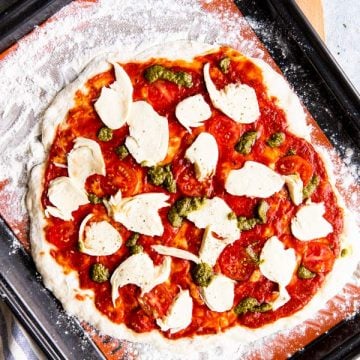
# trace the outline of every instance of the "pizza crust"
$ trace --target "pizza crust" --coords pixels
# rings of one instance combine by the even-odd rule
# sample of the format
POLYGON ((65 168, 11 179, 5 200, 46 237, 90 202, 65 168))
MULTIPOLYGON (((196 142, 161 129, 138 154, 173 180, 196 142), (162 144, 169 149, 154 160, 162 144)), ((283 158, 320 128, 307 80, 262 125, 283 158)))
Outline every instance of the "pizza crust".
MULTIPOLYGON (((56 298, 59 299, 67 313, 91 324, 101 332, 117 338, 136 342, 152 344, 162 350, 169 351, 173 354, 186 354, 187 358, 198 358, 197 353, 201 351, 211 352, 214 348, 219 346, 235 353, 239 346, 253 341, 281 330, 290 329, 308 319, 317 311, 325 306, 326 301, 338 293, 350 278, 356 267, 359 250, 356 244, 356 224, 350 212, 345 210, 345 223, 342 240, 352 246, 352 255, 345 258, 337 258, 333 271, 329 274, 319 291, 303 309, 289 317, 281 319, 257 329, 251 329, 237 326, 219 334, 172 340, 167 339, 155 330, 151 332, 139 334, 133 331, 122 324, 113 323, 94 306, 94 295, 92 291, 80 289, 78 276, 75 271, 64 273, 63 269, 49 253, 53 246, 45 240, 44 229, 46 221, 41 202, 41 196, 43 189, 43 180, 47 155, 56 133, 56 129, 64 120, 68 111, 74 104, 73 98, 76 90, 83 88, 87 80, 97 74, 109 69, 112 61, 142 61, 151 58, 165 57, 169 59, 180 59, 190 60, 197 55, 214 50, 214 46, 195 42, 183 41, 178 41, 170 43, 158 45, 129 59, 125 59, 114 54, 101 56, 90 62, 78 78, 59 93, 44 114, 42 130, 42 142, 46 156, 41 164, 32 169, 26 203, 31 220, 30 235, 32 256, 39 272, 42 276, 45 287, 52 291, 56 298)), ((285 111, 290 129, 295 135, 310 140, 310 128, 306 122, 306 118, 302 105, 283 77, 262 60, 258 59, 251 59, 262 71, 269 95, 278 97, 278 106, 285 111)), ((332 185, 338 197, 339 204, 345 209, 344 202, 335 187, 333 180, 332 185)), ((328 160, 323 157, 332 181, 334 177, 328 160)), ((321 155, 325 152, 318 145, 316 149, 321 155)))

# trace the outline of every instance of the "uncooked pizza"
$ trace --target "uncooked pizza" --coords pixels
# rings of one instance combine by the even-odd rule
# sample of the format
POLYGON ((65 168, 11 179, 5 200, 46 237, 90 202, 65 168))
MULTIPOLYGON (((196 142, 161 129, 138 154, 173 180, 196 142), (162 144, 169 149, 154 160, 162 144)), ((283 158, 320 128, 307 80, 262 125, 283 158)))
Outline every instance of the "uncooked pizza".
POLYGON ((311 303, 327 301, 327 280, 335 271, 334 266, 352 252, 344 237, 344 210, 322 158, 311 142, 302 106, 283 78, 263 61, 249 58, 228 47, 212 47, 191 43, 174 43, 126 61, 116 59, 94 60, 77 79, 57 96, 45 115, 43 127, 43 142, 47 155, 44 163, 33 170, 27 202, 32 221, 31 234, 32 253, 45 284, 60 300, 67 311, 92 324, 102 332, 124 339, 160 344, 202 343, 226 336, 243 341, 289 326, 306 319, 299 317, 311 303))

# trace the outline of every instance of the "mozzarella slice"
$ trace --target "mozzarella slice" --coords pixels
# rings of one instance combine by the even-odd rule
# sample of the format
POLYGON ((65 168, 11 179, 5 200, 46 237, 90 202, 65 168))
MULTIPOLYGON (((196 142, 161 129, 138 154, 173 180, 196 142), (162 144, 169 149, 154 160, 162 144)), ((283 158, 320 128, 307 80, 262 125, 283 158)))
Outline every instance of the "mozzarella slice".
POLYGON ((121 247, 122 243, 122 238, 118 232, 111 224, 106 221, 94 222, 88 226, 87 224, 89 220, 93 217, 93 214, 88 214, 83 220, 80 226, 79 233, 79 248, 80 252, 93 256, 105 256, 110 255, 114 253, 121 247))
POLYGON ((168 312, 166 316, 161 319, 157 319, 156 322, 162 331, 166 331, 170 330, 170 333, 175 333, 186 328, 191 323, 192 319, 193 302, 188 290, 183 290, 181 289, 179 294, 178 294, 170 307, 168 312))
POLYGON ((48 195, 49 201, 55 206, 47 206, 46 213, 59 218, 66 221, 73 219, 72 212, 78 209, 82 205, 89 203, 87 195, 83 190, 79 189, 77 185, 73 180, 68 177, 58 177, 51 181, 48 188, 48 195))
POLYGON ((260 163, 252 161, 247 161, 241 169, 230 171, 225 184, 225 188, 230 194, 240 196, 244 195, 250 197, 268 198, 281 189, 285 182, 282 176, 277 173, 270 168, 260 163))
POLYGON ((170 247, 161 245, 152 245, 153 249, 160 254, 165 255, 176 257, 181 259, 188 260, 195 262, 195 263, 199 263, 200 261, 198 257, 192 253, 185 250, 179 249, 174 247, 170 247))
POLYGON ((300 208, 291 222, 291 230, 294 236, 298 239, 303 241, 307 241, 324 237, 331 233, 333 230, 332 226, 323 216, 325 212, 325 208, 324 203, 309 203, 300 208))
POLYGON ((68 155, 68 173, 70 178, 77 182, 79 186, 83 187, 87 178, 91 175, 95 174, 106 175, 105 163, 102 154, 101 149, 99 145, 96 141, 82 137, 78 137, 75 141, 73 148, 68 155))
POLYGON ((212 234, 212 230, 211 226, 207 226, 205 230, 203 237, 201 246, 199 252, 199 257, 201 261, 213 266, 215 265, 219 256, 225 248, 231 241, 224 239, 218 239, 212 234))
POLYGON ((217 163, 219 154, 217 143, 213 135, 203 132, 197 137, 190 147, 186 150, 185 157, 187 159, 194 164, 195 168, 196 176, 199 181, 202 181, 211 176, 215 173, 217 163))
POLYGON ((260 255, 260 271, 266 278, 279 284, 279 295, 272 305, 274 310, 285 304, 290 298, 285 287, 289 284, 297 266, 296 255, 294 249, 286 249, 285 251, 284 244, 275 236, 268 239, 263 248, 260 255))
POLYGON ((214 197, 213 199, 205 199, 203 205, 197 210, 191 212, 187 215, 187 219, 193 222, 197 228, 206 228, 207 226, 211 226, 211 230, 215 233, 222 238, 227 239, 232 242, 240 238, 240 231, 237 225, 237 219, 229 219, 228 216, 233 210, 228 206, 224 200, 218 197, 214 197))
POLYGON ((236 122, 246 124, 255 122, 260 117, 260 112, 255 90, 247 85, 243 84, 236 84, 234 83, 226 85, 223 89, 218 91, 210 76, 210 65, 208 62, 203 68, 205 84, 211 100, 214 107, 220 110, 236 122))
POLYGON ((153 166, 164 159, 167 155, 169 139, 169 133, 168 122, 166 118, 159 115, 146 101, 138 101, 133 103, 132 108, 127 121, 129 125, 129 135, 126 139, 125 144, 131 154, 139 164, 147 166, 153 166))
POLYGON ((115 129, 119 129, 125 124, 132 105, 133 87, 129 77, 123 68, 116 63, 114 63, 115 74, 116 80, 109 88, 105 87, 102 88, 100 96, 94 105, 95 109, 102 121, 108 128, 115 129))
POLYGON ((290 175, 284 176, 285 182, 288 188, 291 200, 295 205, 299 205, 302 203, 303 199, 303 183, 299 175, 297 174, 292 174, 294 175, 290 175))
POLYGON ((135 232, 151 236, 158 236, 162 235, 164 230, 161 218, 158 213, 159 209, 170 205, 166 201, 170 197, 162 193, 145 193, 133 196, 133 197, 122 198, 120 190, 119 190, 116 195, 110 197, 109 201, 105 202, 105 206, 107 207, 108 213, 114 220, 120 222, 128 229, 135 232))
POLYGON ((234 298, 234 288, 235 282, 223 275, 217 273, 212 279, 210 283, 207 287, 201 288, 201 295, 204 301, 209 308, 213 311, 218 312, 222 312, 230 310, 233 306, 234 298))
POLYGON ((199 94, 187 98, 178 103, 175 110, 175 114, 180 123, 186 128, 188 132, 192 133, 191 127, 198 127, 202 126, 204 121, 210 118, 212 113, 210 107, 204 99, 203 95, 199 94))
POLYGON ((138 285, 142 290, 141 296, 147 292, 151 291, 155 286, 165 281, 170 276, 171 263, 171 259, 165 259, 163 264, 155 267, 149 255, 145 253, 139 253, 131 256, 121 263, 115 270, 111 277, 110 281, 112 288, 112 301, 115 307, 115 302, 118 296, 118 288, 130 284, 138 285))

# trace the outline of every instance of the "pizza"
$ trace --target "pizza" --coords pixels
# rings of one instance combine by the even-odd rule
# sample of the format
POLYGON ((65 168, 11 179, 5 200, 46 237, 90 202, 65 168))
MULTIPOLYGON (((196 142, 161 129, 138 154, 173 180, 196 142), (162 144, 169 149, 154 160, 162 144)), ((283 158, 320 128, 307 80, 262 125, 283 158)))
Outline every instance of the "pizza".
POLYGON ((33 258, 45 284, 62 303, 66 311, 91 324, 102 332, 118 338, 155 344, 162 348, 175 349, 186 344, 191 349, 232 341, 244 343, 303 321, 341 288, 354 263, 345 207, 334 185, 334 179, 319 149, 311 142, 311 134, 302 105, 282 76, 261 60, 249 58, 227 46, 215 47, 186 41, 160 46, 130 59, 112 56, 93 60, 74 82, 59 93, 44 115, 42 138, 46 156, 42 164, 32 170, 26 203, 31 217, 31 245, 33 258))

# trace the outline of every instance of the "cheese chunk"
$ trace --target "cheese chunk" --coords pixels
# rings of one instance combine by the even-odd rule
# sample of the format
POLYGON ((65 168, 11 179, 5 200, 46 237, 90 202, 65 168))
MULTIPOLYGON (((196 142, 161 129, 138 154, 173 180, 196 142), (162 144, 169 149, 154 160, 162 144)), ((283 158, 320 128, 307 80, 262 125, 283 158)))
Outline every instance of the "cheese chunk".
POLYGON ((247 161, 241 169, 230 171, 225 184, 225 189, 232 195, 253 197, 266 198, 271 196, 282 188, 285 182, 283 177, 268 167, 260 163, 252 161, 247 161))
POLYGON ((285 182, 288 188, 291 200, 295 205, 299 205, 302 203, 303 199, 303 183, 299 175, 297 174, 292 174, 294 175, 290 175, 284 176, 285 182))
POLYGON ((122 67, 116 63, 114 63, 116 81, 111 84, 109 88, 105 87, 102 88, 100 96, 94 104, 95 109, 102 121, 109 129, 119 129, 125 124, 128 116, 131 109, 133 92, 133 87, 130 78, 122 67))
POLYGON ((297 266, 296 255, 294 249, 286 249, 285 251, 284 244, 275 236, 274 236, 267 240, 260 254, 260 271, 266 278, 279 284, 279 295, 272 305, 274 310, 279 307, 285 304, 290 298, 285 287, 289 284, 297 266))
POLYGON ((170 330, 170 333, 175 333, 186 328, 191 323, 192 319, 193 301, 189 293, 189 290, 183 290, 181 289, 179 294, 176 297, 170 307, 166 316, 161 319, 157 319, 156 322, 162 331, 166 331, 170 330))
POLYGON ((210 118, 212 113, 210 107, 204 99, 203 95, 199 94, 187 98, 178 103, 175 110, 175 114, 180 123, 186 128, 188 132, 192 133, 191 127, 198 127, 202 126, 204 121, 210 118))
POLYGON ((118 296, 118 288, 129 284, 133 284, 143 289, 141 295, 141 296, 150 291, 157 285, 167 280, 170 274, 171 264, 171 259, 165 259, 163 264, 155 267, 149 255, 145 253, 139 253, 131 256, 124 261, 116 268, 111 277, 110 281, 112 288, 112 301, 115 307, 115 302, 118 296))
POLYGON ((192 253, 185 250, 179 249, 174 247, 170 247, 161 245, 152 245, 152 247, 155 251, 159 253, 159 254, 172 256, 178 258, 192 261, 196 263, 199 263, 200 261, 198 257, 192 253))
POLYGON ((48 193, 47 193, 49 200, 54 206, 47 206, 45 211, 46 215, 51 215, 59 218, 66 221, 73 219, 72 212, 78 209, 82 205, 89 203, 87 195, 85 191, 81 190, 73 180, 68 177, 58 177, 51 181, 48 188, 48 193))
POLYGON ((121 198, 121 191, 119 190, 115 196, 111 196, 109 201, 103 202, 107 208, 109 216, 110 216, 116 221, 120 222, 128 229, 135 232, 151 236, 159 236, 163 234, 163 224, 158 212, 158 210, 169 205, 166 201, 170 197, 162 193, 145 193, 125 198, 121 198))
POLYGON ((222 312, 230 310, 233 306, 234 298, 234 288, 235 282, 223 275, 217 273, 212 279, 209 285, 206 287, 201 288, 201 295, 204 301, 210 310, 217 312, 222 312))
POLYGON ((153 166, 165 159, 168 150, 169 138, 169 133, 168 122, 166 118, 159 115, 146 101, 138 101, 133 103, 132 108, 127 121, 129 125, 129 135, 126 139, 125 144, 131 154, 139 164, 147 166, 153 166))
POLYGON ((190 147, 186 150, 185 157, 187 159, 194 164, 196 176, 199 181, 202 181, 211 176, 215 174, 219 154, 218 147, 214 136, 208 133, 204 132, 197 137, 190 147))
POLYGON ((234 83, 226 85, 223 89, 218 91, 210 76, 210 63, 205 64, 203 71, 206 87, 213 105, 213 106, 238 123, 246 124, 255 122, 260 117, 260 112, 255 90, 249 86, 244 84, 234 83))
POLYGON ((83 187, 87 178, 91 175, 95 174, 106 175, 105 163, 102 154, 101 149, 99 145, 96 141, 81 137, 77 137, 74 146, 68 155, 68 171, 69 177, 78 182, 79 186, 83 187))
POLYGON ((212 234, 212 230, 211 226, 207 226, 205 230, 199 252, 199 257, 201 261, 213 266, 216 264, 218 258, 226 246, 232 242, 226 239, 218 239, 212 234))
POLYGON ((211 230, 215 233, 222 238, 232 241, 232 242, 240 238, 240 231, 237 225, 237 219, 229 219, 228 216, 233 210, 228 206, 224 200, 218 197, 214 197, 213 199, 205 199, 203 205, 197 210, 191 212, 187 215, 187 219, 194 223, 196 227, 204 229, 208 226, 211 226, 211 230))
POLYGON ((293 235, 298 239, 302 241, 307 241, 316 239, 327 236, 329 234, 333 231, 333 227, 323 216, 325 212, 325 208, 324 203, 311 203, 307 204, 300 208, 291 222, 291 230, 293 235))
POLYGON ((79 233, 79 248, 80 252, 93 256, 105 256, 110 255, 114 253, 120 248, 122 244, 122 240, 121 236, 115 228, 111 224, 106 221, 94 222, 87 226, 88 221, 93 217, 93 214, 88 214, 83 220, 80 226, 79 233))

